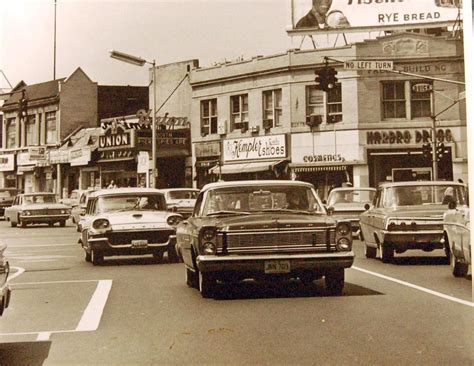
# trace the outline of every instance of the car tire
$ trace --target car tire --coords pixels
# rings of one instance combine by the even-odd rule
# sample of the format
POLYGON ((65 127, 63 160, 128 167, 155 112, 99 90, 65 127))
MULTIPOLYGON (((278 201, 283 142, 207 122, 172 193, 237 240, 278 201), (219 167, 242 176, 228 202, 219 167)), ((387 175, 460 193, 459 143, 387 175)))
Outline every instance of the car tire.
POLYGON ((193 288, 198 288, 198 279, 196 273, 187 268, 185 268, 186 274, 186 283, 188 287, 193 288))
POLYGON ((167 251, 168 255, 168 259, 169 263, 175 263, 179 262, 179 257, 177 253, 174 245, 169 245, 167 251))
POLYGON ((12 221, 10 221, 11 228, 12 227, 17 227, 17 223, 12 221))
POLYGON ((155 262, 157 263, 161 263, 163 260, 164 252, 160 251, 162 252, 157 252, 153 253, 153 257, 155 262))
POLYGON ((87 262, 91 262, 91 253, 88 253, 86 250, 85 255, 85 261, 87 262))
POLYGON ((394 249, 391 247, 382 243, 380 245, 380 251, 381 261, 384 263, 389 263, 393 260, 394 256, 394 249))
POLYGON ((340 295, 342 292, 344 287, 345 277, 344 268, 339 268, 325 274, 325 288, 326 292, 330 295, 340 295))
POLYGON ((61 220, 60 223, 60 227, 65 227, 66 221, 65 220, 61 220))
POLYGON ((212 274, 207 273, 203 273, 199 270, 197 274, 198 276, 198 288, 203 298, 210 298, 213 296, 215 284, 215 280, 212 275, 212 274))
POLYGON ((460 262, 456 256, 452 253, 451 252, 450 265, 451 263, 452 272, 454 277, 464 277, 467 275, 468 271, 468 264, 460 262))
POLYGON ((366 258, 376 258, 376 256, 377 248, 371 247, 366 244, 365 245, 365 254, 366 258))
POLYGON ((90 253, 91 257, 91 261, 93 265, 99 265, 103 263, 104 257, 102 253, 96 251, 91 249, 90 253))

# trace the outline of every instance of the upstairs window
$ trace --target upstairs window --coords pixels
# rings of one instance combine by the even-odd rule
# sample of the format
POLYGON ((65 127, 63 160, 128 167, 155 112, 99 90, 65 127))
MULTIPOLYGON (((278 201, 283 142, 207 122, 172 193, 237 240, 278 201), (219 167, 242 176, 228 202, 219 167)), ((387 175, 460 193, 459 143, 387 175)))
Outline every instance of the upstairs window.
POLYGON ((17 128, 16 118, 8 118, 6 122, 6 148, 13 148, 17 147, 16 144, 16 126, 17 128))
POLYGON ((342 108, 342 95, 341 84, 338 83, 327 93, 320 90, 315 86, 308 87, 306 93, 306 123, 313 127, 320 124, 324 121, 327 123, 333 123, 341 121, 343 117, 342 108))
POLYGON ((34 115, 28 115, 27 120, 25 124, 25 146, 28 146, 37 145, 36 136, 36 130, 35 132, 36 126, 36 116, 34 115))
POLYGON ((231 130, 242 129, 240 130, 247 131, 249 122, 248 115, 248 94, 242 94, 244 95, 231 96, 231 130))
POLYGON ((57 142, 56 129, 56 111, 51 111, 53 112, 46 112, 45 119, 45 134, 46 144, 52 144, 57 142))
POLYGON ((216 134, 217 132, 217 99, 210 99, 201 101, 201 135, 216 134))
POLYGON ((277 90, 263 91, 263 127, 266 129, 278 126, 280 126, 282 113, 282 89, 275 89, 277 90))
POLYGON ((343 114, 342 113, 342 91, 340 83, 336 83, 332 89, 327 92, 327 123, 333 123, 342 121, 343 114))
POLYGON ((398 81, 394 82, 382 83, 383 92, 382 94, 383 116, 385 118, 406 118, 406 107, 405 90, 405 86, 403 81, 398 81))
POLYGON ((430 92, 429 88, 433 87, 433 84, 431 80, 415 80, 411 81, 398 81, 382 82, 382 119, 406 119, 429 118, 431 115, 431 105, 430 92), (415 88, 416 84, 428 84, 428 88, 415 88))
POLYGON ((425 84, 430 85, 430 88, 432 88, 432 81, 411 81, 410 84, 410 91, 411 99, 410 97, 411 109, 411 118, 431 117, 431 91, 427 90, 428 91, 415 91, 413 86, 417 84, 425 84))

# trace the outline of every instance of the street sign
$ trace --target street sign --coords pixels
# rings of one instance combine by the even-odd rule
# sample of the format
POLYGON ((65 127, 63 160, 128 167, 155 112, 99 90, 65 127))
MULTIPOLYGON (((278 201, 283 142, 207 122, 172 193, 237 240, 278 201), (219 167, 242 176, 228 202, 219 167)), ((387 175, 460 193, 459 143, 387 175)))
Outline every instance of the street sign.
POLYGON ((421 93, 431 91, 432 89, 432 84, 428 83, 418 83, 412 85, 412 91, 421 93))
POLYGON ((355 60, 351 61, 344 61, 344 69, 353 70, 393 70, 393 61, 385 61, 365 60, 355 60))

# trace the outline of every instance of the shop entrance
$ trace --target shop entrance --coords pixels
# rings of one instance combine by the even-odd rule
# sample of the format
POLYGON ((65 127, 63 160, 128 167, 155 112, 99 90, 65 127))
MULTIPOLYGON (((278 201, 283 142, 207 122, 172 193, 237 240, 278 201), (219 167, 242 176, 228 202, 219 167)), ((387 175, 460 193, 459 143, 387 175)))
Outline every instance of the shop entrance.
POLYGON ((432 180, 432 168, 393 168, 392 171, 393 182, 404 181, 428 181, 432 180))
POLYGON ((326 199, 332 189, 336 187, 340 187, 347 182, 353 182, 353 166, 333 166, 329 167, 318 167, 304 168, 304 171, 296 171, 296 179, 299 180, 311 183, 316 187, 318 194, 321 199, 326 199))
POLYGON ((185 157, 174 157, 170 158, 159 158, 157 161, 158 178, 157 179, 157 188, 177 188, 186 186, 186 176, 185 157))

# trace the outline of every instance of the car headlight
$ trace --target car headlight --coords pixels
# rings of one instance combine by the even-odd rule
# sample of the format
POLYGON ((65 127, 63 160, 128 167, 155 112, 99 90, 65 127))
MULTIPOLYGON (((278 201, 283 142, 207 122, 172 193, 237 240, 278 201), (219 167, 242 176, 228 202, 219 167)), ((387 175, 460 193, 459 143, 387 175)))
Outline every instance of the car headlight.
POLYGON ((339 236, 345 236, 349 235, 350 232, 351 234, 351 228, 349 224, 345 223, 339 223, 337 226, 336 231, 339 236))
POLYGON ((204 228, 201 232, 201 237, 203 241, 210 241, 214 239, 217 233, 216 234, 216 229, 211 227, 207 227, 209 228, 204 228))
POLYGON ((215 254, 216 251, 216 247, 214 243, 212 242, 204 242, 201 246, 201 250, 203 254, 207 254, 210 255, 215 254))
POLYGON ((62 209, 61 212, 61 214, 70 214, 70 210, 66 209, 62 209))
POLYGON ((179 224, 182 220, 182 217, 177 215, 172 215, 174 216, 169 216, 167 219, 167 224, 171 226, 175 226, 179 224))
POLYGON ((23 210, 21 214, 24 216, 28 216, 31 215, 31 211, 25 210, 24 212, 23 210))
POLYGON ((106 219, 98 219, 94 221, 92 225, 93 229, 97 230, 101 230, 106 229, 110 227, 110 222, 106 219))
POLYGON ((343 237, 345 238, 340 238, 337 242, 337 250, 342 251, 350 251, 352 247, 352 245, 351 241, 347 238, 343 237))

